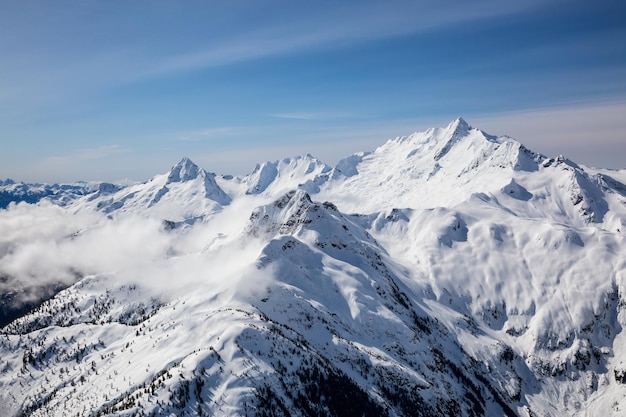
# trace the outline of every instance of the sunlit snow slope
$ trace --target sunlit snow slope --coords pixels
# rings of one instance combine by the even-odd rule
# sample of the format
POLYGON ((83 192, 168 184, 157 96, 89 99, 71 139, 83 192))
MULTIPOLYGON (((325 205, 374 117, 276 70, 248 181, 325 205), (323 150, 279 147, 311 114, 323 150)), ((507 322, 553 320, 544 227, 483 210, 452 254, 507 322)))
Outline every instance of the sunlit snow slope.
POLYGON ((251 174, 240 178, 207 173, 185 157, 168 172, 140 185, 107 187, 64 199, 64 206, 14 204, 1 211, 0 270, 3 294, 61 280, 67 288, 4 327, 0 339, 0 416, 200 415, 281 416, 586 416, 617 416, 626 414, 626 189, 626 172, 585 168, 561 156, 553 158, 534 153, 510 137, 493 137, 457 119, 447 126, 390 140, 374 151, 355 154, 330 167, 309 155, 258 164, 251 174), (53 220, 26 227, 29 218, 42 218, 63 218, 63 227, 53 226, 53 220))

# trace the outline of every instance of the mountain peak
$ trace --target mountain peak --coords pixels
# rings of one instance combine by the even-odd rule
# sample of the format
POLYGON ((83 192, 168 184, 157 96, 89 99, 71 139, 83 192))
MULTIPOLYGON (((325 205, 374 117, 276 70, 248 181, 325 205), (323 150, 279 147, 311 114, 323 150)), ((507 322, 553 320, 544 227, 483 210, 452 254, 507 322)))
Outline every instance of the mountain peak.
POLYGON ((437 161, 447 154, 458 141, 462 138, 467 136, 470 132, 471 128, 469 124, 463 119, 460 117, 453 121, 447 126, 445 136, 442 137, 446 140, 445 145, 442 146, 434 157, 434 160, 437 161))
POLYGON ((168 183, 177 182, 183 182, 195 179, 199 176, 202 171, 198 166, 187 157, 183 157, 177 164, 173 166, 169 173, 167 181, 168 183))
POLYGON ((454 120, 448 125, 448 130, 452 130, 453 132, 457 134, 466 133, 473 128, 461 117, 459 117, 454 120))

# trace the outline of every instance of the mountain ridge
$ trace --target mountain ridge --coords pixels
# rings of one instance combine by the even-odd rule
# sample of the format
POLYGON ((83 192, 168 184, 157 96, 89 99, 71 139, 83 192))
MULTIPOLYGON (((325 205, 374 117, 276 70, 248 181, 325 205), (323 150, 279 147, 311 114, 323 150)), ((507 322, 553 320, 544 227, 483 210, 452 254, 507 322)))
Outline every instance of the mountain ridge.
MULTIPOLYGON (((11 285, 25 259, 35 259, 57 271, 72 270, 78 279, 34 310, 15 319, 0 330, 0 411, 4 415, 269 415, 411 415, 514 416, 619 415, 625 406, 626 347, 623 329, 626 324, 626 187, 621 181, 626 174, 588 168, 561 157, 550 158, 533 152, 511 138, 490 136, 459 118, 444 127, 389 140, 374 151, 354 154, 331 167, 308 155, 259 164, 248 176, 228 177, 209 173, 184 157, 169 171, 143 183, 121 187, 102 185, 60 207, 69 223, 61 232, 47 232, 43 223, 31 230, 10 224, 11 214, 50 209, 48 205, 12 205, 0 212, 0 226, 30 236, 18 241, 0 241, 0 271, 11 285)), ((30 269, 33 279, 46 277, 36 269, 30 269)))

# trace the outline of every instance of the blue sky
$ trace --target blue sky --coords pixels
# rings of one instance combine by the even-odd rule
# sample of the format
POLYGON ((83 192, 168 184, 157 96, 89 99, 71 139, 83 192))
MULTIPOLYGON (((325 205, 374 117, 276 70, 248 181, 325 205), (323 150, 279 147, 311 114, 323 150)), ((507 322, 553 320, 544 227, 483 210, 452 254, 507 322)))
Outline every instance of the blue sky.
POLYGON ((354 152, 373 149, 392 137, 443 125, 459 116, 489 133, 511 135, 532 149, 550 155, 562 154, 582 164, 626 169, 626 5, 619 1, 528 0, 523 2, 478 1, 241 1, 62 1, 0 2, 0 177, 26 181, 143 180, 166 170, 184 155, 216 173, 242 174, 251 171, 256 163, 309 152, 330 164, 354 152))

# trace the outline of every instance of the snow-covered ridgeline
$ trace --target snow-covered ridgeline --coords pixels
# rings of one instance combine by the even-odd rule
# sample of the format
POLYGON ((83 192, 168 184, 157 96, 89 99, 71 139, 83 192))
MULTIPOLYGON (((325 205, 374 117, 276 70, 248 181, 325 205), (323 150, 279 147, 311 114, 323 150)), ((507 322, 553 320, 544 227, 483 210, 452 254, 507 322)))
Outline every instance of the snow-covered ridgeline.
MULTIPOLYGON (((90 274, 37 309, 5 326, 0 344, 0 382, 4 415, 45 415, 170 414, 191 413, 246 415, 361 415, 618 415, 624 407, 626 372, 623 329, 626 281, 626 172, 584 168, 563 157, 550 158, 534 153, 509 137, 492 137, 459 119, 444 127, 390 140, 373 152, 355 154, 331 168, 309 155, 258 165, 251 174, 242 178, 209 174, 185 157, 168 172, 140 185, 94 190, 63 208, 77 216, 100 211, 107 215, 71 235, 73 244, 95 252, 94 236, 112 236, 107 230, 132 231, 115 225, 138 213, 152 232, 106 254, 116 265, 100 271, 108 262, 67 262, 60 265, 90 274), (151 251, 133 252, 133 245, 154 247, 151 251)), ((0 272, 19 271, 19 256, 42 247, 68 254, 66 230, 62 236, 32 237, 0 254, 0 272)), ((17 208, 10 207, 0 217, 5 222, 17 208)))

